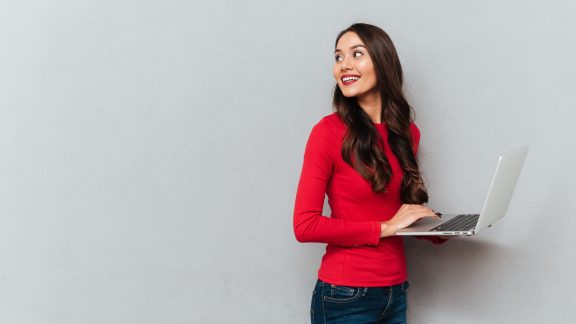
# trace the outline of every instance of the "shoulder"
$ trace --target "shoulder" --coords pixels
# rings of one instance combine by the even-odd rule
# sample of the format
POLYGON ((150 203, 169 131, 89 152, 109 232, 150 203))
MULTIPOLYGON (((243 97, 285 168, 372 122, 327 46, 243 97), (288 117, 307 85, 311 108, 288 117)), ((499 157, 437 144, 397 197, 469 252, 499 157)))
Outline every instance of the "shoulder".
POLYGON ((416 124, 414 122, 410 122, 409 129, 410 127, 410 132, 413 134, 420 134, 420 131, 416 124))
POLYGON ((411 122, 409 126, 410 130, 411 140, 412 148, 414 152, 415 156, 416 155, 418 151, 418 147, 420 142, 420 132, 418 128, 415 123, 411 122))
POLYGON ((312 130, 312 134, 319 136, 326 137, 334 138, 335 135, 342 134, 346 129, 345 123, 341 120, 340 116, 336 113, 331 114, 324 117, 319 121, 315 124, 312 130))
POLYGON ((335 112, 322 118, 315 126, 316 127, 324 129, 333 129, 333 130, 345 128, 345 124, 344 123, 338 114, 338 113, 335 112))
POLYGON ((310 133, 307 144, 306 149, 307 152, 322 152, 329 155, 335 154, 334 151, 340 147, 342 139, 346 129, 345 125, 338 115, 335 113, 324 117, 314 125, 310 133))
POLYGON ((409 126, 410 131, 412 138, 416 141, 418 141, 420 138, 420 131, 416 124, 413 122, 411 122, 409 126))

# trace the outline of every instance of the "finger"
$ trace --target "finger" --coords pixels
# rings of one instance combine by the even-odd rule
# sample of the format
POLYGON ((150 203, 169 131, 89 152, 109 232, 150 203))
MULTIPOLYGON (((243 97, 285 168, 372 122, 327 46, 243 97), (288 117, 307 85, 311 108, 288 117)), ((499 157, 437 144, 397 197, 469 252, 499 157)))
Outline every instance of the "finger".
POLYGON ((431 209, 426 208, 426 213, 429 215, 439 216, 442 214, 438 215, 440 214, 431 209))
POLYGON ((415 214, 416 213, 421 213, 427 210, 428 209, 420 205, 406 205, 404 212, 415 214))
POLYGON ((414 214, 417 215, 418 219, 425 218, 439 219, 440 217, 434 213, 430 213, 429 211, 421 211, 421 212, 414 214))

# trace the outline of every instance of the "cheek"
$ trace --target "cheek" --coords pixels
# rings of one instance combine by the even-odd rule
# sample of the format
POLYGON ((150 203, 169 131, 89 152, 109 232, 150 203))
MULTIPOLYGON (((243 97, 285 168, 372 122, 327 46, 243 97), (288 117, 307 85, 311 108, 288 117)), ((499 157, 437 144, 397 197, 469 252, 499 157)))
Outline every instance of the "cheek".
POLYGON ((333 68, 333 76, 336 81, 338 81, 338 72, 339 70, 337 66, 335 65, 333 68))
POLYGON ((363 60, 361 63, 360 61, 357 67, 358 69, 362 74, 364 76, 373 76, 375 75, 373 67, 373 64, 368 60, 363 60))
POLYGON ((367 62, 362 68, 362 77, 365 81, 366 86, 371 88, 375 86, 377 82, 376 78, 376 74, 374 70, 373 66, 371 62, 367 62))

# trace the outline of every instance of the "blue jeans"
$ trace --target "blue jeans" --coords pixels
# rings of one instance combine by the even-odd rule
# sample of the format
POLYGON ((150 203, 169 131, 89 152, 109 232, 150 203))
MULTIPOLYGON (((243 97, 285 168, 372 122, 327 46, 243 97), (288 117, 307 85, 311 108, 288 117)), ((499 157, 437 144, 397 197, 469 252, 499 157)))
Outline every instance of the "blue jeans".
POLYGON ((348 324, 352 323, 356 324, 369 323, 406 323, 406 311, 407 307, 406 290, 409 286, 408 282, 388 287, 353 287, 333 285, 318 279, 313 293, 311 309, 311 324, 332 324, 343 323, 348 324))

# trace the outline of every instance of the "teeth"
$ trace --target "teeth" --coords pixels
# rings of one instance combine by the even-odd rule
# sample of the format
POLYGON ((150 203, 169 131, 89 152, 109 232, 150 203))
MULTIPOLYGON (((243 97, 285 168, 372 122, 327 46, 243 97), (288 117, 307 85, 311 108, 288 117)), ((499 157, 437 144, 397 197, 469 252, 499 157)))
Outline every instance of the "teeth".
POLYGON ((346 76, 348 77, 343 77, 342 80, 344 82, 350 81, 354 80, 354 81, 359 79, 361 77, 353 76, 346 76))

